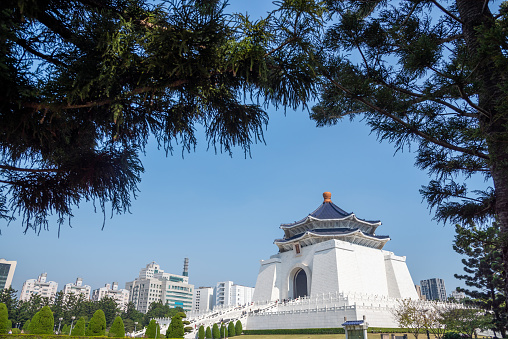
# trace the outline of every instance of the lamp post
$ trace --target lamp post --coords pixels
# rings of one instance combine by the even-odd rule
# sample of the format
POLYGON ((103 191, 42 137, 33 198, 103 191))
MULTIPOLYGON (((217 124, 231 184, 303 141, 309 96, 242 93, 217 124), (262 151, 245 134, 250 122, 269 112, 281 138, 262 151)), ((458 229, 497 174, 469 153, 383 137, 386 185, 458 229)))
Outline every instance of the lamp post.
POLYGON ((136 332, 136 329, 138 322, 134 322, 135 326, 135 331, 133 332, 136 332))
POLYGON ((59 319, 59 322, 57 334, 61 333, 60 332, 61 321, 64 319, 61 317, 59 319))
POLYGON ((69 333, 69 337, 71 334, 73 325, 73 321, 75 318, 75 316, 72 316, 71 319, 71 325, 69 333))

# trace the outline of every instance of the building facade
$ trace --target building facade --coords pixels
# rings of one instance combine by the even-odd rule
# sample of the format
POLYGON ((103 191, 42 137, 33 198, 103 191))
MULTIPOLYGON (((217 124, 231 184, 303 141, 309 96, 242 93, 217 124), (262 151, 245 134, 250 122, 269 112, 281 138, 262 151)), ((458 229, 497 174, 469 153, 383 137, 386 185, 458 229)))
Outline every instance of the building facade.
POLYGON ((83 296, 86 300, 90 300, 91 288, 91 286, 87 285, 83 285, 83 281, 82 278, 77 277, 75 284, 69 283, 65 285, 63 290, 64 294, 66 297, 72 294, 78 296, 83 296))
POLYGON ((8 261, 5 259, 0 258, 0 293, 4 288, 8 289, 11 285, 13 277, 17 263, 16 261, 8 261))
POLYGON ((420 282, 422 294, 423 296, 424 294, 427 300, 435 300, 446 301, 447 295, 444 280, 437 278, 431 278, 433 279, 421 280, 420 282))
POLYGON ((244 305, 248 303, 252 302, 252 300, 255 288, 234 284, 233 281, 226 281, 217 283, 215 290, 215 305, 223 306, 226 305, 244 305))
POLYGON ((29 301, 32 295, 40 295, 41 297, 48 298, 53 301, 57 293, 58 283, 51 281, 47 281, 47 273, 43 273, 36 279, 30 279, 25 281, 22 288, 20 296, 20 300, 25 301, 29 301))
POLYGON ((125 289, 118 289, 118 282, 114 282, 111 284, 105 284, 105 287, 100 288, 93 291, 92 296, 92 301, 99 301, 104 298, 107 297, 114 299, 118 305, 119 309, 126 310, 129 299, 129 291, 125 289))
POLYGON ((212 309, 215 303, 214 294, 214 288, 210 287, 199 287, 194 290, 193 298, 192 311, 195 312, 204 312, 208 311, 212 309))
POLYGON ((129 301, 133 303, 138 311, 145 313, 149 310, 151 303, 156 302, 160 302, 173 308, 180 307, 187 311, 191 311, 193 302, 194 286, 189 284, 188 269, 188 259, 186 258, 184 262, 184 269, 182 275, 165 273, 156 262, 149 263, 145 268, 141 269, 138 277, 133 281, 126 283, 125 287, 130 293, 129 301))
POLYGON ((323 203, 313 212, 300 221, 279 226, 284 232, 284 237, 274 241, 280 251, 266 260, 262 260, 254 294, 254 301, 260 302, 264 301, 285 300, 337 292, 345 294, 360 293, 381 296, 388 298, 404 298, 419 299, 404 258, 381 248, 391 239, 387 236, 376 235, 376 229, 381 225, 381 221, 370 221, 357 218, 354 213, 348 213, 331 202, 331 193, 325 191, 323 203))

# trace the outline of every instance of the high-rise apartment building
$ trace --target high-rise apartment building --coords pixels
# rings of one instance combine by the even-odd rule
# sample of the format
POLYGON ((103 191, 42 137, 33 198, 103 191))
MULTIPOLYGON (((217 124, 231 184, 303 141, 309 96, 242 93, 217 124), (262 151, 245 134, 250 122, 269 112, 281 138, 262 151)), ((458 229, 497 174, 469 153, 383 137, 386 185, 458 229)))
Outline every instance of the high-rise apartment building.
POLYGON ((212 309, 214 304, 214 288, 210 287, 200 287, 194 290, 192 309, 193 312, 204 312, 208 311, 212 309))
POLYGON ((438 300, 445 301, 447 297, 444 280, 437 278, 431 278, 433 279, 422 280, 420 281, 421 289, 421 294, 426 296, 426 300, 438 300))
POLYGON ((83 283, 82 278, 77 277, 75 284, 69 283, 65 285, 63 291, 65 296, 72 294, 79 296, 80 295, 84 296, 88 301, 90 299, 91 287, 88 285, 83 285, 83 283))
POLYGON ((125 311, 127 307, 129 300, 129 291, 125 289, 118 289, 118 282, 114 282, 111 284, 105 284, 105 286, 94 290, 92 294, 92 301, 99 301, 104 298, 107 297, 111 298, 115 300, 119 308, 125 311))
POLYGON ((251 302, 254 292, 254 288, 235 284, 231 281, 226 281, 222 282, 218 282, 215 288, 215 305, 243 305, 251 302))
POLYGON ((4 288, 8 289, 11 285, 13 277, 17 262, 15 261, 8 261, 5 259, 1 259, 0 257, 0 293, 4 288))
POLYGON ((184 262, 184 270, 182 275, 165 273, 156 262, 149 263, 145 268, 141 269, 138 278, 131 282, 127 282, 125 287, 130 293, 129 301, 134 303, 137 310, 146 314, 152 302, 160 302, 173 308, 180 307, 187 311, 192 310, 192 305, 194 286, 188 283, 189 279, 188 274, 188 258, 184 262))
POLYGON ((26 301, 30 300, 32 295, 38 295, 48 298, 53 301, 57 292, 58 285, 59 284, 53 281, 47 281, 47 273, 43 273, 36 279, 30 279, 25 281, 21 291, 20 300, 26 301))

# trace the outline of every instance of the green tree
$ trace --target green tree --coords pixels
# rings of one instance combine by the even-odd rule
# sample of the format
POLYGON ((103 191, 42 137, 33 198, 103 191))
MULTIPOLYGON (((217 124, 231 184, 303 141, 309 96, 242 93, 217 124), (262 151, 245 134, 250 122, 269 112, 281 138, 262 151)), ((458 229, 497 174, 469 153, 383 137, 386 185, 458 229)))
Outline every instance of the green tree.
MULTIPOLYGON (((192 150, 197 141, 195 124, 202 124, 209 145, 214 149, 231 153, 233 148, 238 146, 248 153, 251 143, 263 140, 263 128, 269 119, 257 99, 277 105, 295 106, 308 100, 314 84, 314 74, 304 53, 296 53, 299 47, 289 29, 274 33, 265 32, 267 27, 276 27, 276 22, 261 21, 253 23, 244 15, 227 16, 222 1, 171 1, 157 7, 147 0, 119 1, 49 0, 42 2, 2 1, 0 7, 0 36, 4 38, 0 51, 2 94, 0 98, 0 141, 2 145, 0 210, 6 219, 8 211, 20 212, 24 228, 47 229, 48 215, 54 213, 61 217, 72 216, 72 208, 83 200, 98 200, 103 210, 108 202, 116 213, 126 212, 135 194, 143 168, 138 155, 152 135, 169 153, 177 143, 186 151, 192 150)), ((290 24, 291 17, 283 17, 290 28, 300 23, 290 24)))
POLYGON ((234 322, 230 321, 232 322, 229 322, 227 331, 228 335, 228 337, 232 337, 236 335, 235 331, 235 327, 234 322))
POLYGON ((225 324, 222 323, 220 327, 220 338, 225 338, 226 334, 227 335, 226 331, 226 327, 225 324))
POLYGON ((160 336, 160 327, 158 323, 153 319, 152 319, 146 328, 145 335, 145 337, 150 338, 155 338, 155 337, 159 338, 160 336))
MULTIPOLYGON (((421 191, 438 220, 466 225, 473 223, 482 224, 497 220, 503 240, 508 238, 508 108, 505 101, 507 94, 508 57, 506 44, 508 17, 505 3, 496 9, 497 4, 483 1, 455 0, 444 6, 437 1, 422 1, 404 0, 393 4, 388 1, 358 1, 326 1, 327 14, 331 21, 326 32, 322 36, 306 37, 319 42, 319 58, 324 64, 318 69, 322 79, 319 102, 312 110, 311 117, 319 126, 334 125, 343 118, 361 116, 381 140, 392 142, 398 150, 411 146, 416 150, 416 165, 434 177, 421 191), (483 189, 468 191, 467 179, 478 176, 488 179, 483 189)), ((508 271, 508 240, 501 243, 506 275, 508 271)), ((508 291, 508 280, 505 278, 505 291, 508 291)))
POLYGON ((49 306, 44 306, 40 311, 35 314, 31 321, 29 326, 29 330, 30 334, 53 334, 54 320, 52 312, 49 306))
POLYGON ((112 337, 118 337, 122 338, 125 337, 125 331, 124 324, 121 317, 119 316, 117 316, 114 321, 109 331, 109 336, 112 337))
POLYGON ((84 336, 85 334, 85 319, 84 317, 80 317, 73 327, 71 333, 72 336, 84 336))
POLYGON ((489 328, 492 322, 491 316, 478 309, 466 308, 451 308, 442 312, 443 322, 449 331, 455 331, 464 335, 469 338, 473 338, 473 334, 476 338, 476 331, 489 328))
POLYGON ((236 335, 241 335, 243 331, 243 329, 242 324, 240 320, 237 320, 236 324, 235 325, 235 331, 236 335))
POLYGON ((461 260, 464 265, 464 274, 455 274, 455 278, 464 280, 469 289, 458 289, 470 297, 470 303, 472 303, 477 307, 491 311, 493 313, 491 330, 501 333, 502 338, 506 337, 508 322, 507 320, 508 316, 505 302, 506 298, 504 291, 505 281, 505 277, 499 235, 500 231, 498 226, 495 222, 492 226, 484 228, 472 227, 463 227, 457 224, 455 229, 456 233, 453 247, 456 252, 467 257, 461 260))
POLYGON ((4 334, 8 332, 8 330, 12 328, 12 324, 10 320, 8 318, 8 311, 7 307, 4 303, 0 303, 0 334, 4 334))
POLYGON ((0 291, 0 303, 4 303, 6 305, 9 317, 13 323, 19 322, 21 321, 17 318, 19 317, 18 310, 18 305, 19 303, 16 295, 17 291, 11 287, 7 288, 4 288, 4 289, 0 291))
POLYGON ((209 326, 207 326, 205 333, 205 335, 206 339, 212 339, 212 332, 209 326))
POLYGON ((106 327, 106 320, 105 315, 103 311, 99 309, 95 312, 90 320, 86 329, 86 335, 89 336, 103 336, 105 335, 106 327))
POLYGON ((116 303, 115 299, 106 296, 99 301, 97 301, 95 306, 99 309, 100 309, 104 312, 106 321, 106 326, 111 326, 116 317, 119 313, 119 311, 118 304, 116 303))
POLYGON ((167 330, 166 335, 167 338, 183 338, 185 333, 184 328, 183 318, 187 317, 186 316, 184 312, 179 312, 171 318, 171 321, 167 330))
POLYGON ((205 331, 204 326, 200 326, 198 332, 198 339, 205 339, 205 331))
POLYGON ((215 339, 219 339, 221 334, 220 333, 220 332, 219 328, 217 324, 213 324, 212 329, 212 338, 215 339))
POLYGON ((121 316, 124 321, 125 329, 129 332, 133 332, 135 328, 135 326, 134 322, 138 322, 139 327, 137 328, 142 328, 143 324, 143 313, 140 312, 136 310, 135 305, 131 302, 129 302, 126 307, 125 312, 121 312, 121 316))

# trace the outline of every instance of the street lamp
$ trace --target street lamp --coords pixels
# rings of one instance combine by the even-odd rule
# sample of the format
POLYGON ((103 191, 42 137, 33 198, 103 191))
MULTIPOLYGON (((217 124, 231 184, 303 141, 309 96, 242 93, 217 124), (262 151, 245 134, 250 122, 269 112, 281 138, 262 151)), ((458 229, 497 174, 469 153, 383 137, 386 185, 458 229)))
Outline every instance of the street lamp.
POLYGON ((63 319, 61 316, 59 319, 59 324, 57 334, 59 334, 60 330, 61 322, 63 319))
POLYGON ((138 323, 139 322, 134 322, 135 326, 135 331, 133 332, 136 332, 136 327, 138 323))
POLYGON ((73 325, 73 321, 75 318, 75 316, 73 316, 71 317, 72 321, 71 319, 71 325, 69 333, 69 337, 71 334, 73 325))

